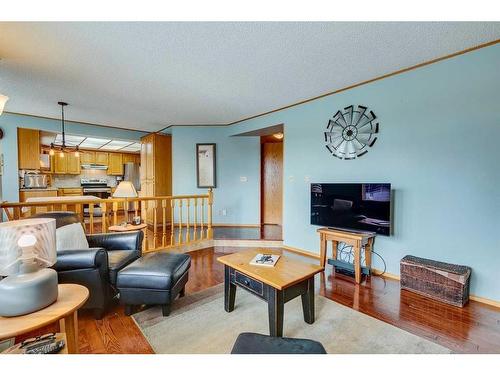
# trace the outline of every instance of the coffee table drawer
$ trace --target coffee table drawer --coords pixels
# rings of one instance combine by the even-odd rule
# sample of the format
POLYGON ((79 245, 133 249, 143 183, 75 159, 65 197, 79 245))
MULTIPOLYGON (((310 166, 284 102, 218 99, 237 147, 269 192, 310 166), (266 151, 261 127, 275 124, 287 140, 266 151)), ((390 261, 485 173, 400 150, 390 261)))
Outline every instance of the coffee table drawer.
POLYGON ((235 271, 235 283, 236 283, 247 289, 252 291, 262 296, 263 296, 263 283, 243 274, 238 272, 239 271, 235 271))

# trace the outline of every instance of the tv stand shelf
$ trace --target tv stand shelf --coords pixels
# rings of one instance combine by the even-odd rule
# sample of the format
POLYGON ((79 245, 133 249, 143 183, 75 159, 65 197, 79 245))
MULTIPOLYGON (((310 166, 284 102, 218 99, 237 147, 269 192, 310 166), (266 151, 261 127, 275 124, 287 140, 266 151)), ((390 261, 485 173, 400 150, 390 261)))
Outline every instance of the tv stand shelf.
POLYGON ((366 269, 371 270, 371 259, 373 243, 376 233, 370 232, 351 232, 328 228, 321 228, 317 230, 320 236, 320 264, 324 269, 326 262, 328 240, 332 242, 332 257, 335 262, 337 259, 337 251, 339 242, 342 242, 353 247, 354 257, 354 265, 355 280, 358 285, 361 281, 362 272, 361 261, 361 251, 364 246, 365 252, 366 269))

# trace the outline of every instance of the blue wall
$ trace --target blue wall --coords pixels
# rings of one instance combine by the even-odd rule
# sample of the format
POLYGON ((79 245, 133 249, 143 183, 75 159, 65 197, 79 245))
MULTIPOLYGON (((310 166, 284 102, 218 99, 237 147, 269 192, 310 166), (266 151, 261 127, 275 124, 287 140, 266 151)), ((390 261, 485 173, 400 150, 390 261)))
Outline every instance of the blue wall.
POLYGON ((260 139, 256 137, 228 137, 228 127, 221 126, 199 127, 178 127, 172 128, 173 142, 173 191, 175 195, 186 194, 195 194, 206 193, 207 189, 198 189, 196 183, 196 143, 216 143, 216 159, 217 187, 214 191, 214 198, 213 219, 214 223, 237 224, 260 224, 260 139), (240 181, 240 177, 247 177, 247 182, 240 181), (223 216, 221 212, 225 208, 227 215, 223 216))
MULTIPOLYGON (((450 262, 469 265, 473 268, 472 293, 483 297, 500 300, 498 277, 500 266, 500 165, 500 45, 495 45, 337 94, 231 126, 229 134, 236 134, 280 123, 285 123, 284 168, 284 240, 286 245, 318 252, 319 244, 316 227, 309 225, 309 183, 304 180, 308 175, 311 182, 391 182, 395 192, 394 217, 394 237, 377 237, 374 248, 387 261, 387 272, 399 274, 399 261, 404 255, 409 254, 450 262), (325 149, 323 135, 328 119, 338 110, 352 104, 366 105, 378 115, 381 131, 376 144, 367 154, 356 160, 342 161, 331 156, 325 149)), ((375 268, 382 269, 382 263, 375 256, 375 268)))
MULTIPOLYGON (((18 179, 18 157, 17 128, 29 128, 55 132, 61 132, 61 121, 30 116, 5 113, 0 118, 0 126, 4 132, 4 138, 0 141, 1 145, 0 147, 4 156, 4 167, 2 179, 2 199, 9 201, 18 201, 19 198, 18 193, 19 186, 18 179)), ((138 131, 120 129, 86 124, 74 122, 66 122, 66 133, 71 134, 107 138, 120 139, 137 141, 146 133, 138 131)))

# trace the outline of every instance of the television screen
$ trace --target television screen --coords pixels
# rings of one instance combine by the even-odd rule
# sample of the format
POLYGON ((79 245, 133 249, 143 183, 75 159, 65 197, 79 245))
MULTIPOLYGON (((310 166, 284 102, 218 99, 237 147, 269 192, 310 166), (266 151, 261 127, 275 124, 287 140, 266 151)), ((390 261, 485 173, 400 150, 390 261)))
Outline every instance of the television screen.
POLYGON ((372 232, 383 235, 390 235, 391 231, 391 184, 387 183, 313 183, 311 186, 311 224, 349 230, 372 232))

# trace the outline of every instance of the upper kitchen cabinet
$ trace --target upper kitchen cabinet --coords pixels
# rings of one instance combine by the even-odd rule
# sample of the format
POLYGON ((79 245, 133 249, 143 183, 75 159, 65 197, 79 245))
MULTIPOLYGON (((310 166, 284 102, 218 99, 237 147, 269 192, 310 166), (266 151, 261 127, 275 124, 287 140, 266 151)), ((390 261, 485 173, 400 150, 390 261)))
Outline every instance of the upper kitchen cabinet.
POLYGON ((39 130, 31 129, 18 128, 18 169, 40 169, 40 137, 39 130))
POLYGON ((107 152, 101 152, 97 151, 96 153, 95 151, 95 162, 96 164, 108 166, 109 161, 107 152))
POLYGON ((66 155, 67 163, 67 173, 70 174, 79 174, 81 173, 80 164, 80 157, 76 157, 74 153, 70 153, 66 155))
POLYGON ((140 158, 138 154, 127 153, 123 153, 123 164, 130 162, 140 164, 140 158))
POLYGON ((123 175, 124 171, 123 170, 123 158, 121 153, 109 153, 108 160, 108 170, 107 174, 110 175, 123 175))
POLYGON ((80 163, 81 165, 86 164, 91 164, 95 163, 96 157, 96 152, 94 151, 89 151, 83 150, 85 151, 80 152, 80 163))
POLYGON ((65 153, 63 158, 58 153, 53 157, 54 163, 54 174, 80 174, 81 171, 80 166, 80 158, 76 157, 74 153, 65 153))

